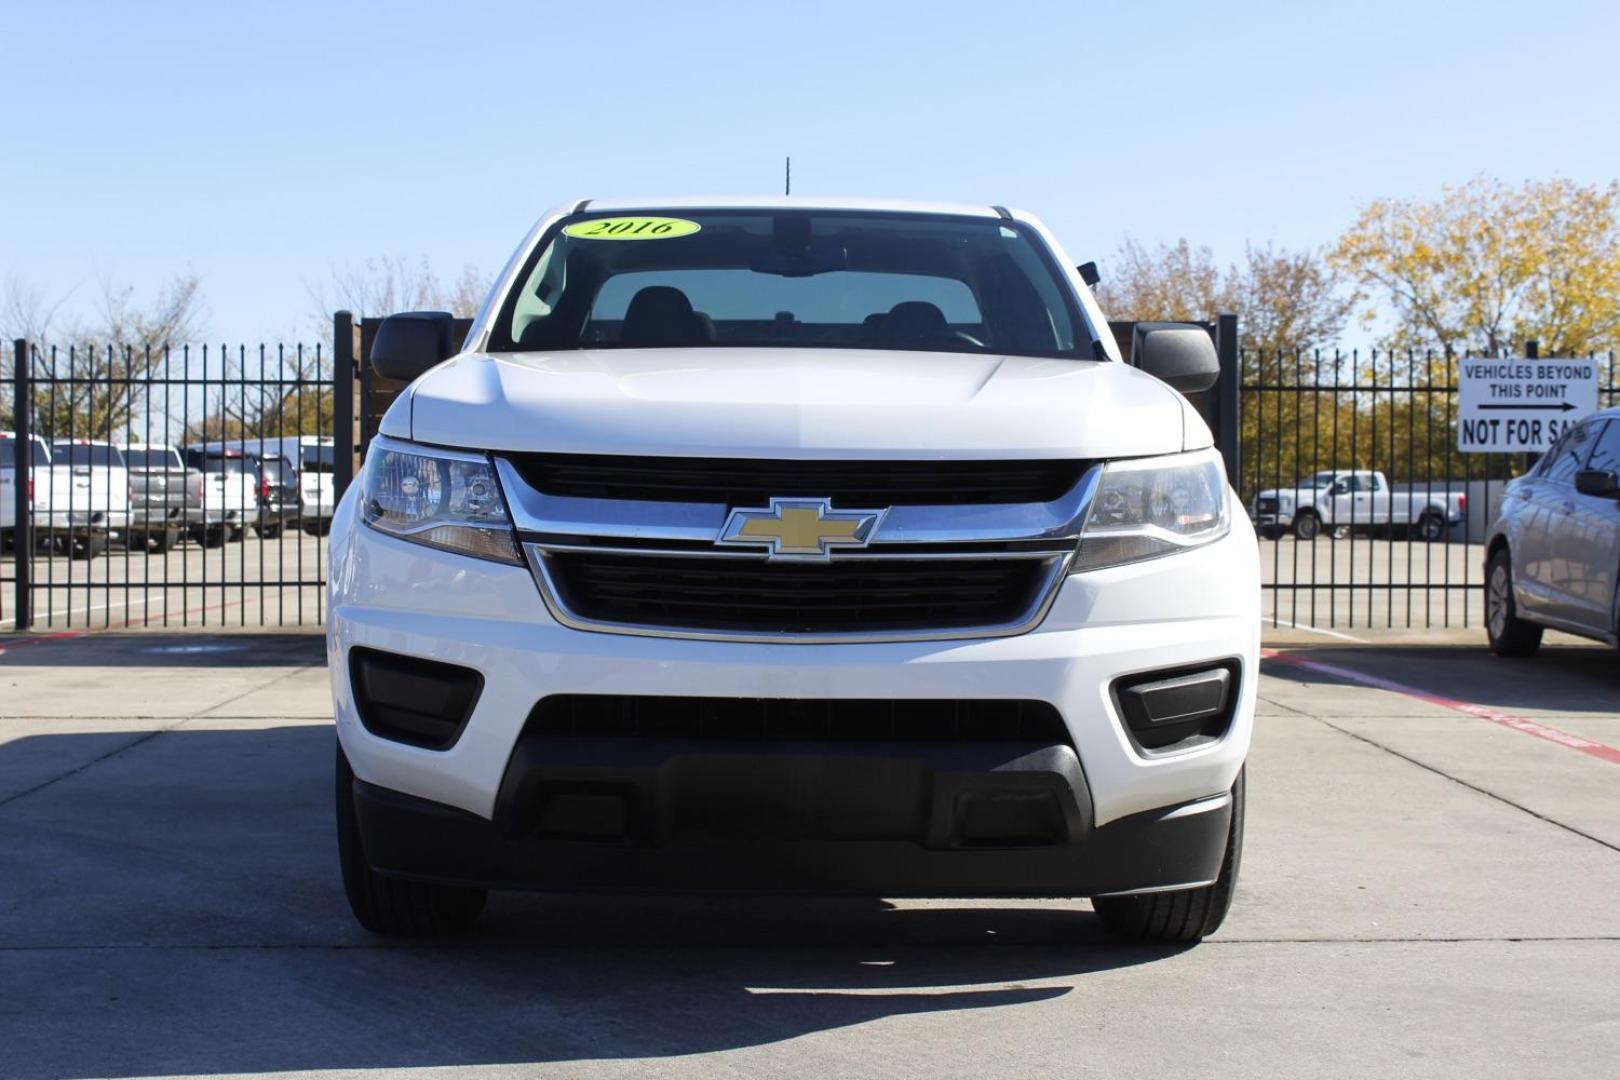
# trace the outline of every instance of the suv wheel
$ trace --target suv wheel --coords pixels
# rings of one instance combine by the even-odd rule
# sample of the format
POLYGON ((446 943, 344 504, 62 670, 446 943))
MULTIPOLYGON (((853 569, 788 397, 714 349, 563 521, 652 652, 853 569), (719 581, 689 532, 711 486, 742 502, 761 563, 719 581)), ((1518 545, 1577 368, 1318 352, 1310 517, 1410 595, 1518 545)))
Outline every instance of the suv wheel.
POLYGON ((1245 813, 1245 772, 1241 770, 1232 790, 1233 806, 1226 851, 1217 880, 1208 886, 1164 892, 1098 897, 1092 899, 1094 909, 1106 928, 1116 935, 1152 942, 1196 942, 1219 929, 1230 907, 1240 865, 1245 813))
POLYGON ((1296 538, 1302 540, 1311 540, 1317 536, 1321 528, 1321 520, 1315 512, 1306 510, 1297 514, 1293 524, 1293 531, 1296 538))
POLYGON ((1495 655, 1507 657, 1527 657, 1535 654, 1540 646, 1543 634, 1543 627, 1517 617, 1512 585, 1512 568, 1509 550, 1503 546, 1490 559, 1487 568, 1486 595, 1486 628, 1490 646, 1495 655))
POLYGON ((367 930, 385 936, 416 937, 438 936, 462 932, 475 923, 487 900, 486 890, 414 881, 379 873, 371 868, 363 852, 353 795, 354 775, 339 744, 336 754, 336 809, 339 855, 345 892, 354 917, 367 930))

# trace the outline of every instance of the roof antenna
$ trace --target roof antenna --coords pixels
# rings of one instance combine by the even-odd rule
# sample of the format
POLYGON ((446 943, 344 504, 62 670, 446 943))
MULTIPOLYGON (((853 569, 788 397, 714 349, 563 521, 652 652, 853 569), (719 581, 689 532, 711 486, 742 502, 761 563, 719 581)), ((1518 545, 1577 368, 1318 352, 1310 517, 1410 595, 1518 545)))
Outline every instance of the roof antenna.
POLYGON ((789 155, 785 160, 785 188, 784 195, 791 195, 791 158, 789 155))

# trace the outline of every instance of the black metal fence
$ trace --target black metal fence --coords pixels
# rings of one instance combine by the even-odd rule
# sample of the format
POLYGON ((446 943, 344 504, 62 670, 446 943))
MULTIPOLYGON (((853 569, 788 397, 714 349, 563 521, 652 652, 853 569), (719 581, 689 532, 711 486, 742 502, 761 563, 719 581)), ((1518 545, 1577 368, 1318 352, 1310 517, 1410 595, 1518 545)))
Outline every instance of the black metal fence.
POLYGON ((10 356, 8 391, 0 400, 0 479, 5 480, 0 630, 142 627, 273 626, 319 624, 323 616, 327 529, 339 490, 334 483, 337 398, 330 350, 321 345, 195 346, 153 349, 100 345, 38 346, 17 341, 10 356))
MULTIPOLYGON (((1270 625, 1326 629, 1479 626, 1482 620, 1483 544, 1508 480, 1522 473, 1534 460, 1522 454, 1465 454, 1457 452, 1458 368, 1463 359, 1439 353, 1373 350, 1272 353, 1244 352, 1241 365, 1238 489, 1260 527, 1265 616, 1270 625), (1338 514, 1303 514, 1300 504, 1332 497, 1302 484, 1315 475, 1346 470, 1370 470, 1384 476, 1377 490, 1345 492, 1338 514)), ((1620 370, 1612 354, 1590 357, 1599 366, 1600 408, 1620 402, 1620 370)))
MULTIPOLYGON (((395 385, 362 372, 374 326, 338 312, 333 345, 200 346, 155 350, 102 346, 15 346, 0 406, 0 539, 0 629, 319 625, 323 620, 327 522, 395 385)), ((1483 538, 1500 504, 1504 484, 1528 465, 1525 456, 1458 454, 1456 440, 1458 358, 1432 353, 1375 351, 1239 352, 1236 319, 1226 315, 1209 327, 1222 355, 1223 378, 1200 402, 1246 505, 1260 517, 1265 620, 1271 625, 1343 629, 1477 626, 1482 617, 1483 538), (1316 474, 1345 470, 1378 471, 1386 486, 1346 505, 1348 513, 1310 527, 1268 503, 1316 474), (1424 520, 1412 507, 1446 507, 1445 521, 1424 520)), ((1620 404, 1620 367, 1612 354, 1598 357, 1602 405, 1620 404)))

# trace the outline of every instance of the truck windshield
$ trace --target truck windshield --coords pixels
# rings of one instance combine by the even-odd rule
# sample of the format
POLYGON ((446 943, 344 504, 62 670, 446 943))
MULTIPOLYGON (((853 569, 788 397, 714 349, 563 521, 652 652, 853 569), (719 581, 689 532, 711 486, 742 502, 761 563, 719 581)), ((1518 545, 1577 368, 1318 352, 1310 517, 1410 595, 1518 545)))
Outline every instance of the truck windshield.
POLYGON ((178 454, 175 450, 163 448, 153 449, 127 449, 124 453, 129 466, 133 468, 162 469, 181 469, 182 465, 178 454))
POLYGON ((1092 338, 1050 251, 1032 229, 1011 220, 898 213, 785 211, 669 211, 636 214, 576 215, 563 220, 530 258, 496 316, 490 347, 496 351, 743 346, 890 349, 1094 358, 1092 338))
POLYGON ((328 445, 305 444, 302 448, 302 467, 304 471, 318 473, 331 473, 334 467, 335 455, 335 446, 328 445))
POLYGON ((124 453, 116 447, 102 444, 88 444, 57 442, 53 444, 53 463, 58 465, 112 467, 125 468, 124 453))
MULTIPOLYGON (((0 469, 13 469, 15 465, 15 444, 10 433, 0 433, 0 469)), ((31 466, 49 466, 50 457, 45 444, 41 439, 30 439, 31 449, 31 466)))

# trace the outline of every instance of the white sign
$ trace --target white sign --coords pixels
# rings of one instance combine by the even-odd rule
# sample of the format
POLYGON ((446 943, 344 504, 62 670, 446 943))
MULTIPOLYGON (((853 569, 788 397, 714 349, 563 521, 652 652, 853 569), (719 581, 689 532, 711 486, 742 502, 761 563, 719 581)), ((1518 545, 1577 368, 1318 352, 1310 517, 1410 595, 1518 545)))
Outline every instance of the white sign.
POLYGON ((1467 453, 1522 453, 1547 451, 1569 426, 1597 409, 1598 377, 1596 361, 1576 359, 1467 359, 1459 362, 1458 450, 1467 453))

